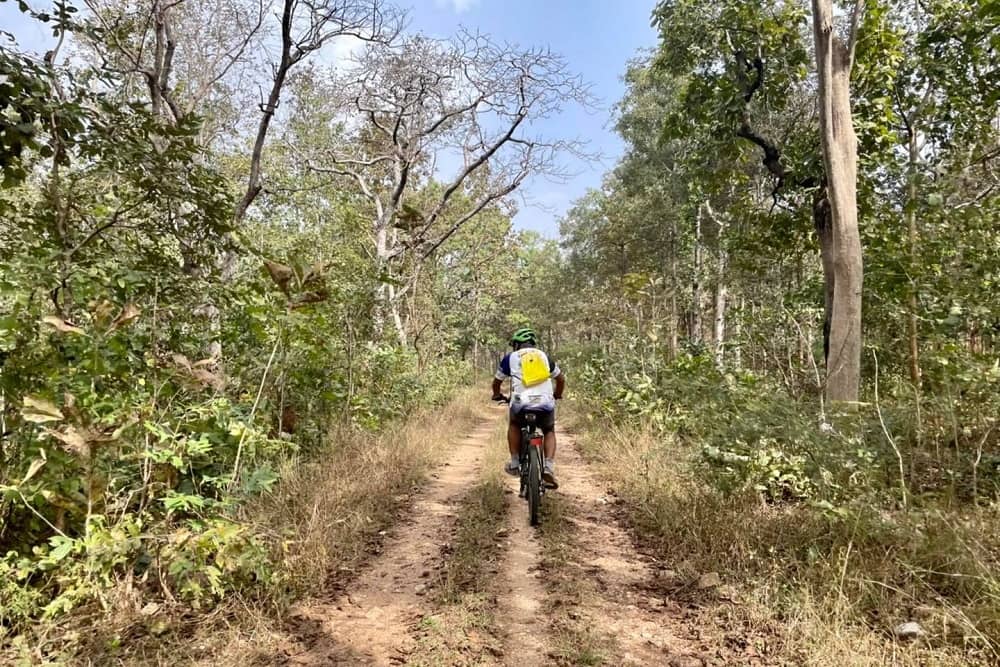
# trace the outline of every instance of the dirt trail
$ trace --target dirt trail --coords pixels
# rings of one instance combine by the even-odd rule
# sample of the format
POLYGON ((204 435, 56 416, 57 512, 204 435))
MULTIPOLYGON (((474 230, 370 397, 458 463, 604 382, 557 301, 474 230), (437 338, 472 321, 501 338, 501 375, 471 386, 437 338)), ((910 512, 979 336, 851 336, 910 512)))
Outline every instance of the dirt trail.
POLYGON ((477 480, 484 449, 496 424, 492 416, 483 420, 468 437, 458 443, 446 463, 438 467, 403 521, 393 529, 383 544, 381 552, 349 587, 348 591, 328 600, 313 600, 301 604, 292 611, 292 638, 280 663, 288 665, 386 665, 405 664, 415 645, 413 634, 416 624, 433 606, 426 593, 443 558, 442 550, 449 538, 456 509, 467 489, 477 480))
MULTIPOLYGON (((577 451, 572 436, 561 431, 557 471, 561 485, 557 493, 566 510, 559 519, 571 536, 571 556, 542 570, 543 538, 528 524, 526 503, 516 496, 517 480, 510 477, 506 534, 500 544, 505 551, 492 588, 496 593, 495 638, 503 643, 503 664, 521 667, 576 664, 575 659, 553 653, 555 635, 563 629, 551 619, 553 608, 566 612, 552 596, 546 576, 586 591, 574 604, 570 618, 588 632, 610 639, 602 665, 704 665, 681 613, 654 591, 655 572, 621 527, 602 486, 577 451)), ((281 655, 268 664, 303 665, 397 665, 420 659, 420 621, 436 611, 432 591, 435 575, 447 557, 456 513, 466 493, 480 478, 486 447, 501 446, 493 441, 496 419, 488 416, 456 449, 448 464, 438 468, 406 516, 384 541, 381 551, 343 593, 302 603, 293 610, 288 636, 281 655)))
POLYGON ((564 563, 563 576, 581 576, 596 594, 586 596, 577 612, 581 625, 613 639, 615 656, 607 659, 605 664, 626 665, 700 665, 699 650, 672 603, 653 592, 656 573, 647 558, 637 551, 630 537, 621 527, 605 488, 595 476, 595 471, 581 458, 572 435, 560 433, 557 471, 561 485, 559 491, 569 507, 573 530, 575 563, 564 563))
POLYGON ((542 606, 544 601, 545 591, 540 580, 541 545, 536 532, 529 524, 526 502, 517 495, 520 480, 511 477, 508 498, 508 535, 507 552, 500 570, 497 584, 498 596, 498 621, 505 633, 504 665, 520 667, 546 664, 545 622, 542 606))

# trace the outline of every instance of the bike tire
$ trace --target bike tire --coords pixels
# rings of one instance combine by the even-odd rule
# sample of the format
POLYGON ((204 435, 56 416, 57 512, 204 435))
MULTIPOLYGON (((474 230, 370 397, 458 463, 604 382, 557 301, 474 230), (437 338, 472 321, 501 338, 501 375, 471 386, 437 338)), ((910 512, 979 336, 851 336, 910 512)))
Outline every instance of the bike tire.
POLYGON ((532 526, 538 526, 540 522, 541 484, 542 465, 540 452, 538 447, 532 446, 529 451, 528 490, 528 497, 530 524, 532 526))

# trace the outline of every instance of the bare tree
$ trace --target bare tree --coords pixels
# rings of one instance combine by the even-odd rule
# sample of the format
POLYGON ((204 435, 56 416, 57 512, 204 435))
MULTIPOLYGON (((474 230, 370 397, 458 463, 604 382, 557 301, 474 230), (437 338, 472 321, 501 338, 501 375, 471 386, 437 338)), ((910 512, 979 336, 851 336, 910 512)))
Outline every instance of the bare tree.
POLYGON ((408 339, 399 306, 418 281, 421 267, 445 242, 486 208, 500 203, 534 173, 560 178, 559 157, 567 152, 582 154, 583 143, 574 139, 544 138, 532 132, 532 122, 558 114, 567 102, 588 106, 593 102, 588 89, 559 56, 543 49, 522 50, 478 34, 463 33, 445 42, 416 35, 394 45, 373 44, 358 57, 355 66, 335 77, 330 90, 346 105, 356 123, 346 143, 309 158, 311 168, 351 178, 372 205, 375 254, 381 275, 392 277, 378 286, 380 308, 377 329, 391 316, 401 343, 408 339), (405 263, 407 275, 397 275, 405 263))
POLYGON ((830 324, 826 390, 827 398, 832 401, 857 401, 860 383, 863 263, 857 212, 857 141, 853 125, 850 90, 850 76, 853 64, 857 30, 865 0, 855 0, 851 14, 846 42, 836 34, 831 0, 813 0, 813 22, 819 84, 820 126, 829 201, 832 241, 833 298, 830 324))
MULTIPOLYGON (((104 60, 104 66, 123 75, 126 87, 143 81, 154 114, 171 123, 179 123, 191 114, 204 115, 206 101, 239 66, 253 63, 273 40, 266 34, 266 18, 271 8, 270 0, 148 0, 137 4, 117 0, 86 0, 100 28, 100 38, 86 46, 104 60)), ((261 162, 268 134, 282 98, 290 70, 339 36, 374 42, 394 40, 403 16, 380 0, 278 0, 277 7, 279 55, 259 104, 260 117, 256 119, 245 190, 233 210, 233 224, 238 227, 263 188, 261 162)), ((209 320, 213 338, 207 349, 210 356, 221 361, 222 347, 215 334, 220 330, 220 313, 210 295, 198 310, 209 320)), ((237 266, 237 255, 230 246, 218 254, 216 267, 227 281, 237 266)), ((185 259, 192 274, 202 268, 185 259)), ((240 80, 245 84, 254 79, 252 74, 240 80)))
MULTIPOLYGON (((267 10, 265 0, 153 0, 137 3, 118 0, 85 0, 99 30, 83 46, 102 60, 104 69, 121 74, 129 96, 141 94, 132 87, 144 89, 154 113, 175 124, 190 114, 209 115, 209 109, 239 103, 232 99, 239 85, 223 85, 232 77, 242 79, 246 69, 251 69, 263 48, 267 10)), ((206 144, 211 134, 210 130, 202 137, 206 144)))
POLYGON ((274 66, 270 89, 266 99, 260 103, 261 117, 259 121, 252 150, 246 191, 237 206, 234 217, 238 224, 244 218, 249 207, 262 190, 261 163, 262 154, 271 123, 277 110, 290 70, 336 37, 350 37, 378 44, 393 41, 400 27, 402 15, 379 0, 283 0, 280 18, 280 38, 281 48, 279 60, 274 66))
POLYGON ((291 69, 338 37, 350 37, 367 41, 391 41, 399 31, 402 15, 381 0, 281 0, 274 5, 271 0, 148 0, 138 3, 115 0, 85 0, 101 31, 86 47, 103 60, 105 68, 123 75, 126 87, 141 84, 146 91, 153 113, 175 124, 191 114, 205 116, 214 100, 240 106, 256 86, 256 71, 265 68, 266 52, 276 39, 278 46, 278 61, 271 63, 271 76, 263 86, 258 105, 260 115, 253 123, 253 140, 246 188, 234 210, 234 221, 238 224, 263 188, 261 166, 263 150, 291 69), (277 34, 269 29, 267 18, 271 9, 276 10, 277 34))

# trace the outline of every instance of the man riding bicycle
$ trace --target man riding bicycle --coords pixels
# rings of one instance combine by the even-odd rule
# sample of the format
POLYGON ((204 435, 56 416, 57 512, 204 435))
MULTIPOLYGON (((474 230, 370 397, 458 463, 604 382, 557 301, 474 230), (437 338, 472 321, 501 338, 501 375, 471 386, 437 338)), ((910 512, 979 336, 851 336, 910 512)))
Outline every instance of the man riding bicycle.
POLYGON ((502 381, 511 378, 510 414, 507 440, 511 459, 505 466, 505 472, 516 477, 520 474, 520 431, 523 425, 522 416, 527 412, 537 413, 537 424, 544 434, 544 453, 545 461, 542 477, 546 484, 553 489, 558 487, 554 472, 554 462, 556 451, 555 418, 555 401, 562 398, 565 386, 565 377, 558 365, 537 347, 537 338, 533 330, 525 327, 517 330, 511 338, 512 352, 503 357, 492 384, 493 400, 506 400, 501 391, 502 381))

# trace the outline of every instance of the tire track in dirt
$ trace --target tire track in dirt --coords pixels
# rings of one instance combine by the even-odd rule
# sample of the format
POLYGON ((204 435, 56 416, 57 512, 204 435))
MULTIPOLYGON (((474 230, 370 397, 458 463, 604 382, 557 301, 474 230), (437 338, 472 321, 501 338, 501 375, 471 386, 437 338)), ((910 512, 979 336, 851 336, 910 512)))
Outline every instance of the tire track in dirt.
POLYGON ((574 562, 561 564, 562 576, 577 577, 595 594, 585 596, 574 613, 580 626, 613 639, 617 655, 603 663, 610 665, 702 665, 697 647, 690 639, 678 610, 661 597, 650 592, 655 575, 647 559, 637 551, 628 533, 621 527, 603 485, 580 455, 573 437, 560 430, 557 471, 560 479, 559 491, 569 508, 567 520, 572 523, 574 562))
POLYGON ((442 552, 450 537, 457 509, 466 491, 477 481, 485 447, 489 446, 495 423, 494 416, 484 415, 470 435, 454 444, 445 462, 437 467, 409 510, 406 518, 391 531, 378 555, 344 592, 330 599, 304 601, 291 610, 290 637, 280 664, 306 666, 329 665, 404 665, 416 644, 414 629, 421 618, 434 607, 427 595, 444 556, 442 552))
POLYGON ((497 583, 498 597, 498 622, 504 630, 504 664, 514 667, 531 667, 547 664, 545 633, 546 625, 542 610, 546 594, 540 578, 541 544, 535 529, 530 526, 526 501, 518 496, 519 479, 510 476, 508 500, 508 538, 507 551, 502 562, 497 583))

